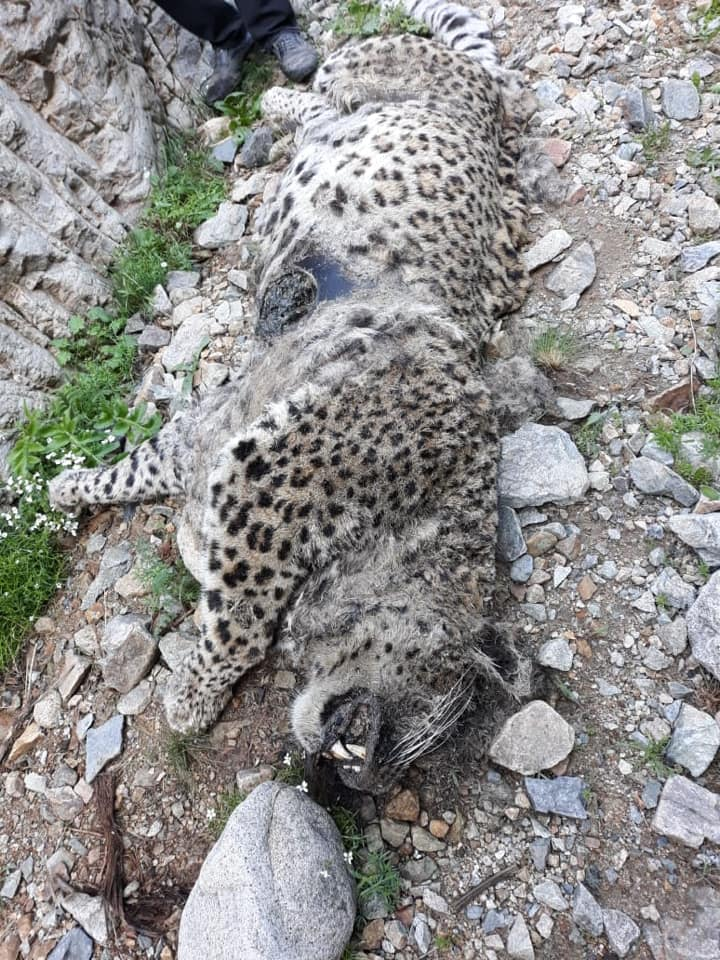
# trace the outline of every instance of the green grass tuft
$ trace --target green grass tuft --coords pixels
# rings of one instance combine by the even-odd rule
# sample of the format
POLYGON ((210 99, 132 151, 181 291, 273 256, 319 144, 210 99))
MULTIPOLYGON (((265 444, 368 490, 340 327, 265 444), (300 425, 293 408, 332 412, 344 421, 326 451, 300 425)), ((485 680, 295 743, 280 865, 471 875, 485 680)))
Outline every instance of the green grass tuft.
POLYGON ((359 870, 354 871, 357 887, 358 902, 361 911, 372 902, 379 899, 384 902, 387 913, 391 913, 394 909, 400 894, 401 886, 400 876, 387 851, 372 851, 367 854, 364 864, 359 870))
POLYGON ((190 244, 172 235, 165 235, 152 228, 141 226, 130 232, 114 261, 110 273, 113 290, 113 297, 120 315, 128 317, 147 307, 155 287, 163 283, 169 270, 189 270, 192 265, 190 244))
POLYGON ((588 459, 592 459, 597 456, 600 447, 599 442, 607 414, 598 410, 590 414, 574 435, 574 440, 576 445, 582 454, 588 459))
POLYGON ((294 786, 298 786, 303 783, 305 776, 305 771, 303 758, 301 754, 296 752, 286 754, 281 766, 276 769, 274 780, 283 783, 294 786))
POLYGON ((536 336, 531 345, 531 354, 536 364, 545 370, 556 371, 563 369, 576 356, 578 347, 575 334, 567 327, 556 326, 548 328, 536 336))
POLYGON ((205 734, 192 733, 184 734, 175 731, 169 731, 166 737, 164 745, 164 751, 167 764, 179 779, 185 779, 193 764, 197 763, 210 749, 209 737, 205 734))
POLYGON ((717 457, 720 453, 720 377, 708 383, 708 392, 696 397, 694 411, 686 413, 674 413, 668 418, 659 419, 652 427, 653 433, 659 446, 674 455, 674 470, 690 483, 699 488, 712 499, 717 498, 718 493, 713 475, 707 467, 702 465, 694 467, 682 458, 682 440, 687 433, 699 433, 703 436, 702 451, 708 458, 717 457))

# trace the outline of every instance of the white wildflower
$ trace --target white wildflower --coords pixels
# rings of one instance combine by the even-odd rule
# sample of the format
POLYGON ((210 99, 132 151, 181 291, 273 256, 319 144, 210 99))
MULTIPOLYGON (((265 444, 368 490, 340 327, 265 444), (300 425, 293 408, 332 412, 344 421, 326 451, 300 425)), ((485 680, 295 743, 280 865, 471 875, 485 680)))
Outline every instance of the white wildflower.
POLYGON ((307 794, 309 790, 307 782, 304 780, 295 788, 300 791, 307 794))

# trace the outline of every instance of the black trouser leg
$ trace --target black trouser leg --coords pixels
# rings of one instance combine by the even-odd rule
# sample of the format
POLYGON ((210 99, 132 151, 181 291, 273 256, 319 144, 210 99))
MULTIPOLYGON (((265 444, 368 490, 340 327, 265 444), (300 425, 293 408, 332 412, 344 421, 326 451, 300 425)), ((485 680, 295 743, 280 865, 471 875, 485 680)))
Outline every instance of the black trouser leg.
POLYGON ((257 43, 262 44, 282 27, 295 26, 295 19, 288 0, 238 0, 240 12, 223 0, 156 0, 157 4, 178 23, 193 34, 217 47, 230 48, 241 45, 247 29, 257 43))

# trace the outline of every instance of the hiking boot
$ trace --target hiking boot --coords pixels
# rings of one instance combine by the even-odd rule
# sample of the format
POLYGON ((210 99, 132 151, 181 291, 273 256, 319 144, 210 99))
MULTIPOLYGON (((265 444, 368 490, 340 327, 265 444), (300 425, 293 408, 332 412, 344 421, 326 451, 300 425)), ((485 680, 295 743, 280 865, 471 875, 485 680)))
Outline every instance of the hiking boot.
POLYGON ((201 95, 206 103, 210 105, 222 100, 237 89, 241 77, 243 65, 246 57, 253 45, 253 40, 248 32, 242 42, 236 47, 226 49, 222 48, 215 48, 215 64, 212 74, 203 81, 200 88, 201 95))
POLYGON ((276 34, 268 44, 266 49, 276 57, 284 74, 292 81, 299 82, 307 78, 316 69, 318 62, 318 56, 316 50, 302 35, 298 29, 288 28, 276 34))

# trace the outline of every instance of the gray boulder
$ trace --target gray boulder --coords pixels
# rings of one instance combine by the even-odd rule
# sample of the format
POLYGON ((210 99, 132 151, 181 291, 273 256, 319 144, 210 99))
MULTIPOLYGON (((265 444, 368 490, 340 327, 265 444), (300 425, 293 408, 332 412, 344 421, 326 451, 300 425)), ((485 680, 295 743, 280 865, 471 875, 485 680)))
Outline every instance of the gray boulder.
POLYGON ((351 936, 355 919, 355 886, 345 863, 340 836, 330 816, 300 791, 276 782, 262 783, 232 814, 220 838, 209 854, 184 909, 180 925, 178 960, 313 960, 338 960, 351 936))
POLYGON ((676 473, 663 464, 644 456, 640 456, 631 462, 629 466, 629 474, 636 487, 644 493, 652 495, 661 495, 671 497, 684 506, 693 506, 699 497, 698 491, 676 473))
POLYGON ((103 658, 100 663, 105 684, 112 689, 122 693, 128 693, 144 678, 155 660, 157 653, 157 641, 146 628, 147 619, 135 614, 114 616, 107 624, 102 642, 103 658))
POLYGON ((697 90, 691 81, 675 79, 668 79, 662 86, 662 108, 666 117, 677 120, 695 119, 700 113, 700 98, 697 90))
POLYGON ((689 641, 695 658, 718 679, 720 679, 720 571, 716 571, 700 590, 694 603, 687 613, 686 620, 689 641))
POLYGON ((658 833, 694 848, 700 847, 705 839, 720 845, 720 796, 702 787, 683 776, 672 776, 667 781, 662 792, 652 824, 653 829, 658 833))
POLYGON ((713 760, 720 746, 720 727, 713 717, 688 703, 683 703, 673 730, 672 736, 666 751, 668 759, 686 768, 695 777, 702 775, 713 760))
POLYGON ((709 514, 679 514, 670 518, 668 525, 669 529, 684 542, 695 550, 703 561, 713 568, 720 566, 720 512, 709 514))
POLYGON ((531 775, 552 767, 564 760, 572 751, 574 744, 574 730, 552 707, 543 701, 537 700, 528 704, 507 720, 490 747, 489 754, 493 761, 515 772, 531 775))
POLYGON ((498 477, 498 490, 501 502, 515 508, 536 506, 546 503, 567 504, 575 502, 583 496, 589 487, 589 478, 583 457, 568 434, 557 427, 530 423, 501 440, 501 458, 498 477))
POLYGON ((200 225, 194 232, 193 240, 197 245, 206 249, 218 249, 241 238, 244 233, 248 217, 248 212, 245 206, 227 201, 220 204, 217 214, 200 225))
POLYGON ((594 897, 582 883, 578 883, 575 890, 573 905, 573 918, 580 929, 591 936, 598 937, 603 933, 604 925, 603 911, 594 897))

